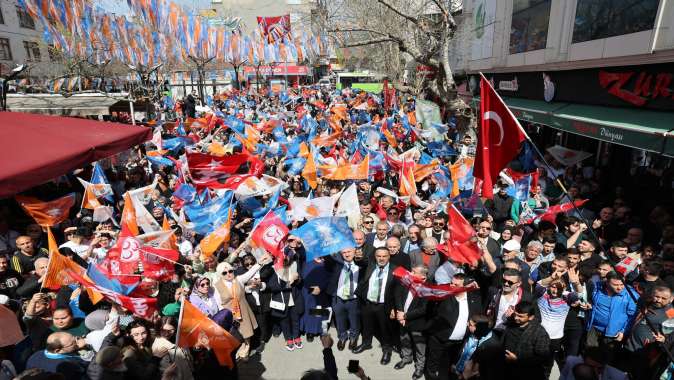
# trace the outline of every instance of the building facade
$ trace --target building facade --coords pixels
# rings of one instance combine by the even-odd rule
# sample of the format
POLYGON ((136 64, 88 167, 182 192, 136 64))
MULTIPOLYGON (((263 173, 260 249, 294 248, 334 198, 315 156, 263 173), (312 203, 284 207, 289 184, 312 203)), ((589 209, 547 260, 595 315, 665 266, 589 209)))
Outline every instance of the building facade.
POLYGON ((25 75, 29 77, 42 79, 48 75, 53 67, 53 60, 47 45, 42 41, 42 32, 39 25, 14 0, 0 0, 0 76, 3 76, 18 64, 28 64, 29 68, 25 75))
POLYGON ((451 51, 454 58, 454 71, 468 74, 468 80, 463 83, 464 94, 472 97, 474 109, 479 113, 479 73, 483 73, 520 120, 539 135, 543 146, 559 143, 592 153, 597 161, 615 160, 627 167, 660 161, 670 165, 674 150, 674 2, 665 0, 630 1, 626 0, 467 0, 464 4, 463 22, 461 26, 471 32, 456 41, 451 51))

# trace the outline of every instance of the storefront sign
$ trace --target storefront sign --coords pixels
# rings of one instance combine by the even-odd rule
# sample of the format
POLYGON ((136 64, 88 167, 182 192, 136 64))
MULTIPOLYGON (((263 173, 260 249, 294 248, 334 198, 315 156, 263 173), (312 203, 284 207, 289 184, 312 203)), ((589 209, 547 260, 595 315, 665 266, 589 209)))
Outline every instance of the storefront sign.
MULTIPOLYGON (((280 65, 268 66, 261 66, 259 69, 259 74, 267 76, 270 75, 295 75, 304 76, 308 75, 309 70, 306 66, 290 65, 278 64, 280 65)), ((246 66, 244 69, 244 73, 247 75, 256 75, 256 67, 246 66)))
POLYGON ((674 111, 674 63, 660 64, 557 71, 531 72, 484 74, 487 78, 497 84, 497 89, 503 96, 542 100, 551 99, 555 102, 584 104, 617 107, 639 108, 666 111, 674 111))
POLYGON ((507 81, 499 81, 498 84, 498 89, 504 91, 518 91, 519 87, 518 80, 516 76, 515 77, 515 78, 511 80, 507 81))
POLYGON ((626 129, 597 125, 576 120, 573 120, 561 117, 556 117, 551 120, 551 126, 556 128, 577 134, 586 136, 607 142, 630 146, 640 147, 642 149, 658 152, 662 149, 662 136, 644 133, 642 131, 626 129))

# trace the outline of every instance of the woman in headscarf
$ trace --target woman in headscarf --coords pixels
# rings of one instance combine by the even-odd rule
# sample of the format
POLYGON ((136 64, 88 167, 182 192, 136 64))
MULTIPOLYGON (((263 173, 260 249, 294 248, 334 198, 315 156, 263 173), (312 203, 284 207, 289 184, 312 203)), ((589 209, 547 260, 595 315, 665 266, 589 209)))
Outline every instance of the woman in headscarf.
MULTIPOLYGON (((254 331, 257 327, 257 322, 251 309, 246 300, 245 293, 245 285, 254 275, 261 268, 261 264, 255 264, 243 274, 236 277, 233 266, 225 261, 217 265, 217 272, 221 275, 220 280, 215 283, 216 300, 218 300, 220 309, 227 309, 232 312, 234 320, 239 323, 239 331, 243 339, 242 345, 237 352, 237 359, 247 360, 250 348, 250 338, 254 335, 254 331)), ((261 263, 266 263, 271 261, 271 256, 264 254, 259 261, 261 263)))
POLYGON ((215 294, 215 290, 211 285, 211 280, 205 276, 200 276, 195 283, 189 298, 189 302, 199 309, 202 313, 209 317, 209 318, 217 313, 220 309, 218 299, 215 294))

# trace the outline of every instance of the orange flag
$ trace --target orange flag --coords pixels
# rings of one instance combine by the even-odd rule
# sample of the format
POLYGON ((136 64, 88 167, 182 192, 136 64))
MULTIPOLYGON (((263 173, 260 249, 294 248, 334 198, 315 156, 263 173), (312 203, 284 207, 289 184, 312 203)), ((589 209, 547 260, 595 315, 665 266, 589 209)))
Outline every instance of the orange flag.
POLYGON ((136 212, 130 196, 128 192, 124 194, 124 208, 122 212, 121 222, 122 228, 126 227, 129 232, 134 236, 139 235, 139 229, 137 223, 136 212))
POLYGON ((334 117, 338 120, 348 120, 347 114, 347 110, 346 106, 333 106, 330 110, 334 113, 334 117))
POLYGON ((317 171, 315 161, 312 153, 309 153, 304 167, 302 173, 303 178, 305 178, 310 187, 314 190, 317 186, 317 171))
POLYGON ((299 147, 299 157, 303 157, 306 158, 309 154, 309 149, 307 146, 305 142, 302 142, 299 147))
POLYGON ((413 169, 414 177, 417 182, 421 181, 425 178, 430 175, 438 168, 439 164, 438 160, 434 159, 431 163, 427 164, 415 164, 413 169))
POLYGON ((84 208, 93 210, 101 206, 101 204, 98 200, 91 186, 87 186, 84 193, 81 208, 84 208))
POLYGON ((28 214, 41 226, 52 226, 60 223, 68 218, 70 209, 74 206, 75 200, 75 193, 70 193, 70 194, 52 201, 47 202, 43 202, 38 199, 30 197, 17 195, 15 199, 28 214))
POLYGON ((234 366, 231 353, 238 348, 240 342, 228 332, 206 316, 197 308, 188 301, 184 299, 181 311, 179 324, 178 343, 178 347, 188 348, 196 346, 198 343, 202 344, 206 344, 208 348, 212 349, 219 363, 230 368, 234 366))
POLYGON ((417 123, 415 111, 411 111, 407 113, 409 123, 416 126, 417 123))
POLYGON ((58 246, 52 233, 50 228, 48 228, 48 240, 49 262, 46 274, 42 284, 42 288, 53 289, 58 289, 63 285, 67 285, 76 283, 76 281, 67 275, 67 269, 73 270, 82 274, 85 270, 70 259, 60 254, 58 250, 58 246))
POLYGON ((230 236, 231 226, 231 219, 228 219, 227 221, 200 241, 199 245, 203 254, 206 256, 212 256, 215 251, 225 242, 229 240, 230 236))
POLYGON ((226 153, 225 147, 220 143, 216 142, 211 142, 208 147, 208 152, 216 156, 220 157, 225 155, 226 153))
POLYGON ((167 249, 170 249, 178 251, 177 239, 172 230, 169 224, 168 219, 166 215, 165 214, 163 219, 162 226, 162 230, 165 231, 171 231, 171 234, 168 239, 168 245, 167 249))
POLYGON ((413 169, 415 165, 413 161, 403 160, 399 174, 400 180, 399 193, 403 196, 414 196, 417 191, 416 183, 413 169))
POLYGON ((336 166, 320 166, 319 168, 322 172, 322 177, 329 179, 336 180, 359 179, 367 179, 369 172, 369 153, 360 164, 351 165, 351 164, 336 166))
POLYGON ((337 142, 342 133, 340 132, 336 132, 326 136, 319 136, 315 137, 313 141, 312 140, 313 145, 320 147, 327 146, 334 146, 337 142))

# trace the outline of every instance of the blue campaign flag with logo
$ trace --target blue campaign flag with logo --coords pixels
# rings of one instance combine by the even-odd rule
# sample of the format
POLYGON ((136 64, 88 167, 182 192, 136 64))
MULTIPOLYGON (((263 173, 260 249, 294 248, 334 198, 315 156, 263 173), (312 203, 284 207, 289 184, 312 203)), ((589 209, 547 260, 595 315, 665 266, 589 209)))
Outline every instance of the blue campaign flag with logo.
POLYGON ((518 157, 518 161, 519 161, 522 167, 522 172, 526 173, 535 171, 537 168, 535 161, 535 153, 533 148, 529 142, 525 141, 522 145, 522 149, 518 157))
POLYGON ((184 148, 186 146, 190 146, 194 144, 194 142, 192 139, 185 137, 176 137, 169 139, 164 139, 162 142, 162 148, 169 150, 173 154, 177 153, 180 148, 184 148))
MULTIPOLYGON (((94 184, 110 184, 105 174, 103 169, 98 162, 95 162, 93 170, 91 180, 90 182, 94 184)), ((108 194, 103 198, 113 203, 114 199, 112 194, 108 194)))
POLYGON ((169 166, 173 166, 175 164, 171 160, 165 157, 160 155, 156 156, 146 155, 146 157, 150 163, 159 167, 169 166))
POLYGON ((356 244, 353 238, 351 229, 348 227, 347 217, 319 217, 311 220, 297 229, 291 230, 289 234, 299 237, 303 242, 306 252, 306 258, 307 262, 319 257, 326 256, 348 248, 355 248, 356 244))
POLYGON ((287 159, 284 164, 285 167, 287 167, 287 173, 290 175, 297 175, 301 173, 305 165, 306 161, 306 159, 302 157, 296 157, 298 158, 287 159))
POLYGON ((222 225, 227 220, 229 208, 233 197, 233 191, 228 191, 220 197, 211 199, 200 204, 199 202, 193 202, 184 206, 185 213, 192 223, 194 223, 194 231, 202 235, 206 235, 222 225))
POLYGON ((452 188, 452 183, 447 173, 443 170, 439 170, 432 174, 436 182, 436 191, 431 195, 431 199, 443 199, 449 196, 451 192, 452 188))
POLYGON ((439 157, 456 156, 457 154, 455 150, 444 141, 438 142, 430 142, 426 145, 431 156, 435 158, 439 157))
POLYGON ((281 142, 287 142, 287 137, 284 130, 282 126, 277 126, 272 130, 272 134, 275 140, 280 143, 281 142))

